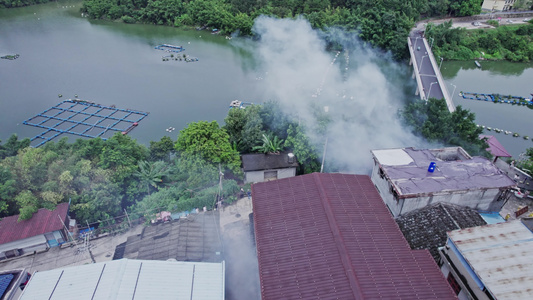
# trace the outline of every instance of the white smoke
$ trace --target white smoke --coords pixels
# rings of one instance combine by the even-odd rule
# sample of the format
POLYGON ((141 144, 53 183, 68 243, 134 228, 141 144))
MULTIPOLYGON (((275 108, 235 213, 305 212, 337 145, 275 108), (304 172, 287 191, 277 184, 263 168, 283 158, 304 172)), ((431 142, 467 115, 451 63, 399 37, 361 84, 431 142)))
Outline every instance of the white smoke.
MULTIPOLYGON (((404 105, 405 95, 405 84, 413 85, 407 68, 389 59, 387 55, 373 50, 357 39, 356 34, 348 34, 340 31, 334 34, 330 31, 329 40, 334 39, 344 46, 342 52, 327 51, 323 34, 311 28, 310 24, 304 19, 277 19, 266 17, 259 17, 255 22, 254 31, 259 37, 255 52, 261 69, 266 74, 263 81, 266 86, 264 98, 277 100, 289 113, 296 115, 307 128, 315 128, 317 121, 313 113, 318 108, 328 107, 326 115, 333 121, 328 125, 327 133, 328 141, 325 166, 335 164, 341 171, 369 174, 373 164, 369 150, 377 149, 416 146, 421 145, 421 141, 400 125, 398 118, 398 109, 404 105)), ((323 146, 325 140, 324 135, 310 137, 323 146)))

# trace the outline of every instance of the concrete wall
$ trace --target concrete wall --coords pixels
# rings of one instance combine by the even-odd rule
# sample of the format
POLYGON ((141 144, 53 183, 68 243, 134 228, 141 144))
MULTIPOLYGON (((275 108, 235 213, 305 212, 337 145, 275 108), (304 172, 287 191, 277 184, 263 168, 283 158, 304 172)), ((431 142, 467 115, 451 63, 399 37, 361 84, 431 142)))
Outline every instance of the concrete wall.
POLYGON ((500 211, 505 203, 503 199, 499 200, 501 193, 499 188, 485 189, 436 193, 429 196, 420 196, 415 198, 395 199, 391 191, 391 186, 386 177, 382 178, 379 174, 379 166, 375 163, 372 173, 371 179, 378 190, 383 200, 392 213, 394 217, 398 216, 423 207, 440 202, 449 203, 470 207, 477 210, 488 211, 500 211))
POLYGON ((276 171, 277 173, 277 179, 280 179, 292 177, 296 176, 296 169, 297 168, 293 167, 292 168, 274 169, 267 170, 253 171, 245 172, 245 181, 246 183, 250 183, 265 182, 264 177, 265 172, 269 172, 276 171))
POLYGON ((36 251, 43 251, 49 248, 47 241, 44 235, 36 236, 20 240, 14 241, 0 245, 0 259, 4 259, 4 253, 7 251, 17 249, 22 249, 23 252, 22 255, 36 251))
POLYGON ((371 175, 371 179, 378 191, 382 199, 390 210, 394 217, 398 216, 401 208, 401 203, 395 199, 390 191, 390 185, 386 178, 382 178, 379 174, 379 166, 375 162, 371 175))
POLYGON ((441 271, 447 276, 447 272, 452 272, 455 278, 462 288, 460 294, 463 294, 463 297, 458 299, 471 299, 469 296, 471 290, 477 299, 482 300, 490 300, 487 296, 478 286, 474 279, 471 277, 466 268, 454 252, 450 250, 445 247, 440 248, 441 261, 442 261, 441 271), (468 284, 469 289, 465 288, 468 284), (452 265, 455 267, 453 269, 452 265))

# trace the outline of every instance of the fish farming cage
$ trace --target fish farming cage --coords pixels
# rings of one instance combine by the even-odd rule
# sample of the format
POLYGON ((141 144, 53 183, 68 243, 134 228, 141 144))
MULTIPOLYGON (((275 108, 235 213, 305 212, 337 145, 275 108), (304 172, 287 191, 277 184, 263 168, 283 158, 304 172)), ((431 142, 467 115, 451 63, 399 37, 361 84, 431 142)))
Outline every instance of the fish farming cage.
POLYGON ((154 47, 155 49, 160 50, 167 52, 170 52, 179 53, 185 50, 185 48, 181 46, 172 45, 168 44, 162 44, 154 47))
POLYGON ((106 106, 83 100, 75 99, 68 99, 24 121, 23 124, 45 129, 46 130, 30 139, 32 147, 38 147, 55 138, 61 135, 71 135, 84 138, 101 138, 105 140, 120 131, 123 134, 127 134, 137 126, 149 113, 127 109, 116 108, 115 106, 106 106))

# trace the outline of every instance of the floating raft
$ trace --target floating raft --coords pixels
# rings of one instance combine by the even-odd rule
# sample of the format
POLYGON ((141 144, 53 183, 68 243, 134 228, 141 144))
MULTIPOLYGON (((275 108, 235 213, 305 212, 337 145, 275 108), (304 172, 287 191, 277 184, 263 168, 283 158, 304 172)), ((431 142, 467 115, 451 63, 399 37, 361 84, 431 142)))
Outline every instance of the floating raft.
POLYGON ((503 103, 523 105, 533 105, 532 99, 529 99, 524 97, 507 95, 493 94, 474 93, 466 92, 462 92, 458 94, 465 99, 484 101, 498 103, 503 103))
POLYGON ((1 56, 0 58, 3 59, 14 60, 18 58, 19 58, 20 55, 18 54, 14 54, 16 55, 9 55, 1 56))
POLYGON ((173 52, 177 53, 181 52, 185 50, 186 49, 181 46, 178 46, 166 44, 163 44, 156 46, 155 49, 164 51, 169 52, 173 52))
POLYGON ((116 132, 120 132, 125 135, 135 128, 149 113, 127 109, 121 109, 114 106, 105 106, 84 100, 76 99, 68 99, 24 121, 23 124, 46 129, 42 133, 31 138, 32 146, 38 147, 55 138, 62 134, 71 134, 77 136, 89 138, 95 138, 99 137, 105 140, 116 132))

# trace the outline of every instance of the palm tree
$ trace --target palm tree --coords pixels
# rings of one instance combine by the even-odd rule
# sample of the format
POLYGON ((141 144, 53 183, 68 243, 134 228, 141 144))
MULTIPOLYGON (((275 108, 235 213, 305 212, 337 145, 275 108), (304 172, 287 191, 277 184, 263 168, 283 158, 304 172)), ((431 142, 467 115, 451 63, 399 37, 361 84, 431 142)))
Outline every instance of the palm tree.
POLYGON ((251 149, 254 151, 258 151, 266 154, 267 153, 279 154, 279 152, 283 150, 283 140, 278 138, 277 136, 273 136, 272 134, 267 135, 263 134, 262 137, 262 145, 256 146, 255 146, 251 149))
POLYGON ((162 178, 167 175, 169 171, 164 161, 160 161, 154 162, 140 161, 138 165, 139 168, 140 169, 133 174, 139 179, 139 184, 144 185, 146 184, 147 190, 147 194, 150 194, 150 186, 151 186, 157 189, 159 184, 164 180, 162 178))

